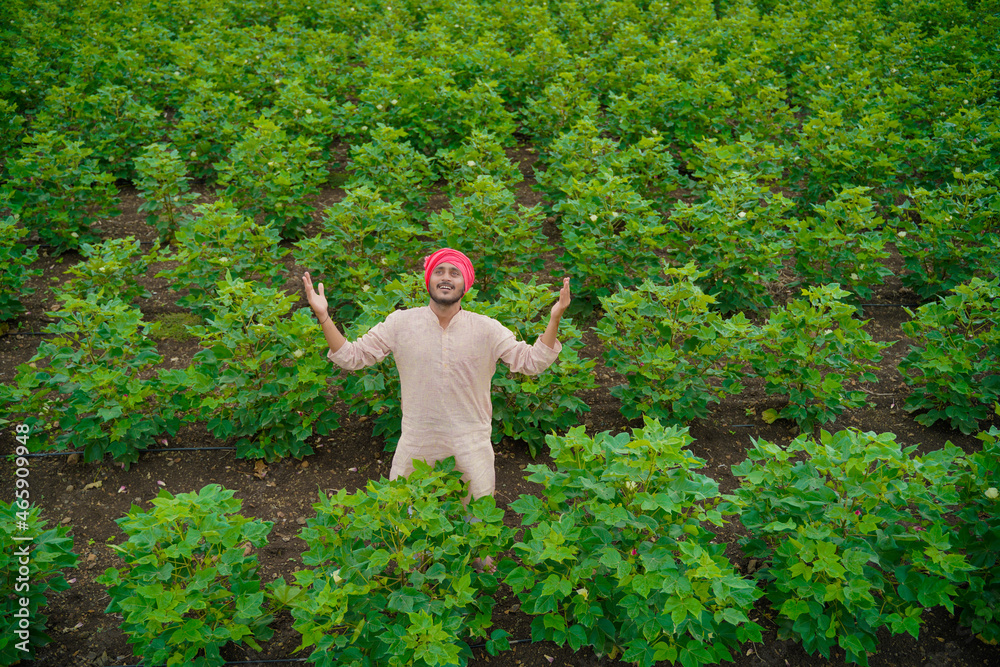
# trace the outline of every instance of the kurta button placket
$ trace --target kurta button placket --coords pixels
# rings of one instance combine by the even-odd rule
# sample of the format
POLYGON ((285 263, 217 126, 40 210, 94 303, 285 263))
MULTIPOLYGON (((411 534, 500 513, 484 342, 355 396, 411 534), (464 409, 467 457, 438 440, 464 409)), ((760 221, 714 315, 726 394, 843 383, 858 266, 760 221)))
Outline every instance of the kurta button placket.
POLYGON ((447 371, 449 367, 448 358, 449 360, 449 349, 448 342, 449 338, 448 333, 448 329, 444 329, 441 336, 442 344, 441 352, 442 366, 443 370, 447 371))

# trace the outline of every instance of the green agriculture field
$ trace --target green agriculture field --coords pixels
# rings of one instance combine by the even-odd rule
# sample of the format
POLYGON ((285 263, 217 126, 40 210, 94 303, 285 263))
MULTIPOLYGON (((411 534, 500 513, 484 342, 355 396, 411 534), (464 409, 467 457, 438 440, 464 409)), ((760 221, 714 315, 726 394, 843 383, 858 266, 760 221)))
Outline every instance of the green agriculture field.
POLYGON ((230 660, 302 658, 319 665, 586 664, 988 664, 1000 662, 1000 7, 998 0, 565 2, 192 0, 142 2, 7 0, 0 12, 0 437, 11 474, 2 476, 0 663, 214 665, 230 660), (440 245, 463 250, 476 265, 477 281, 463 307, 496 318, 530 343, 541 333, 561 276, 570 276, 574 295, 558 363, 534 379, 499 370, 494 379, 493 434, 503 491, 464 510, 455 476, 429 470, 392 484, 381 481, 400 431, 399 379, 391 360, 354 374, 333 372, 316 319, 301 297, 302 271, 325 283, 333 318, 353 339, 397 309, 425 304, 421 259, 440 245), (497 572, 477 571, 476 556, 495 558, 497 572))

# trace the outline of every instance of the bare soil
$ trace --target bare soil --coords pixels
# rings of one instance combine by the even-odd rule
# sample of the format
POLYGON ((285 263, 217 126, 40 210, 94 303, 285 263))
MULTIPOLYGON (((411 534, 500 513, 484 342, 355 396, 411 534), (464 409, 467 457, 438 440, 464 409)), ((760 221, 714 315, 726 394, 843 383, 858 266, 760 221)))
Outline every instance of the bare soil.
MULTIPOLYGON (((232 451, 183 451, 192 448, 233 446, 230 442, 218 441, 199 426, 186 427, 174 440, 146 454, 127 471, 112 462, 83 463, 78 456, 55 455, 31 459, 30 491, 50 524, 71 525, 80 567, 68 573, 71 589, 51 597, 46 611, 51 642, 32 664, 45 667, 123 665, 138 662, 119 627, 119 617, 103 613, 109 601, 105 588, 93 581, 109 567, 123 565, 108 547, 125 539, 114 520, 125 515, 133 503, 145 508, 163 487, 174 494, 195 491, 212 482, 237 491, 245 515, 275 522, 268 544, 257 551, 265 583, 301 568, 305 543, 296 536, 312 510, 318 492, 361 488, 368 480, 387 475, 391 458, 364 418, 351 416, 331 398, 331 408, 341 415, 342 429, 312 442, 316 453, 303 460, 285 460, 262 467, 253 461, 237 459, 232 451)), ((918 299, 890 278, 871 302, 887 305, 866 308, 867 328, 877 340, 899 341, 885 352, 876 383, 862 385, 874 407, 848 412, 824 428, 831 430, 852 427, 868 431, 895 433, 901 445, 918 445, 920 452, 935 450, 950 441, 969 452, 978 449, 979 441, 943 426, 924 428, 901 408, 908 391, 896 368, 908 347, 899 325, 908 317, 899 304, 914 304, 918 299)), ((797 434, 795 427, 781 420, 768 426, 759 416, 767 407, 780 407, 780 402, 754 386, 712 409, 710 417, 692 424, 693 452, 707 462, 703 471, 718 481, 724 493, 737 486, 729 467, 742 461, 753 437, 785 444, 797 434)), ((954 616, 940 608, 927 611, 919 639, 882 633, 878 652, 869 659, 875 667, 1000 665, 1000 647, 986 645, 956 623, 954 616)), ((519 640, 510 650, 494 658, 475 647, 473 667, 611 666, 624 663, 530 639, 530 621, 509 589, 500 588, 493 622, 519 640)), ((54 259, 43 254, 35 264, 44 274, 29 283, 37 291, 24 299, 28 311, 9 334, 0 337, 0 381, 11 382, 19 364, 29 361, 38 346, 47 311, 57 307, 49 287, 67 278, 65 269, 81 259, 75 252, 54 259)), ((767 629, 763 643, 744 645, 734 658, 739 667, 791 667, 844 664, 842 652, 828 660, 807 654, 793 641, 779 640, 765 604, 759 604, 755 619, 767 629)), ((550 462, 544 455, 532 460, 524 443, 505 441, 497 445, 497 502, 504 509, 521 494, 537 494, 540 488, 524 479, 526 465, 550 462)), ((623 379, 598 364, 599 389, 584 396, 592 410, 584 419, 589 431, 619 431, 642 425, 625 420, 609 390, 623 379)), ((277 617, 275 637, 259 652, 230 646, 224 656, 253 666, 264 660, 300 659, 306 654, 293 652, 300 642, 287 612, 277 617)), ((103 238, 130 236, 152 241, 156 234, 137 211, 139 199, 130 187, 122 183, 122 215, 97 227, 103 238)), ((155 293, 140 304, 147 320, 182 311, 164 280, 150 277, 143 282, 155 293)), ((194 340, 166 340, 158 342, 166 367, 184 368, 198 349, 194 340)), ((539 195, 531 189, 533 152, 520 148, 510 156, 519 161, 528 179, 518 192, 524 205, 538 204, 539 195)), ((727 543, 727 554, 742 572, 749 565, 736 544, 741 528, 736 523, 718 531, 718 541, 727 543)), ((301 293, 301 268, 287 259, 287 290, 301 293)), ((595 335, 588 333, 584 355, 600 360, 603 350, 595 335)), ((0 498, 13 498, 12 473, 0 475, 0 498)), ((343 197, 343 192, 332 188, 317 198, 318 209, 343 197)), ((15 446, 11 432, 0 433, 0 454, 10 454, 15 446)), ((557 243, 558 231, 548 220, 544 230, 557 243)), ((507 523, 518 526, 517 514, 507 509, 507 523)), ((785 297, 792 291, 785 286, 775 286, 785 297)), ((433 200, 435 209, 446 203, 433 200)))

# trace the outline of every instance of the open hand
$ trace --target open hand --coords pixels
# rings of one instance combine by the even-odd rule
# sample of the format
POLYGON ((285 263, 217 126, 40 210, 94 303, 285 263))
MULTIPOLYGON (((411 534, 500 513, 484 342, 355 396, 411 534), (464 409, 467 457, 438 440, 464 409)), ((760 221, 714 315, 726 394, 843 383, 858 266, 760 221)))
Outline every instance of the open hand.
POLYGON ((559 299, 553 306, 551 310, 551 316, 555 318, 561 317, 571 303, 570 278, 568 277, 564 277, 562 287, 559 293, 559 299))
POLYGON ((307 271, 303 276, 303 281, 305 289, 307 300, 314 313, 321 319, 329 317, 328 310, 328 303, 324 293, 324 284, 319 282, 318 291, 314 291, 312 280, 310 275, 307 271))

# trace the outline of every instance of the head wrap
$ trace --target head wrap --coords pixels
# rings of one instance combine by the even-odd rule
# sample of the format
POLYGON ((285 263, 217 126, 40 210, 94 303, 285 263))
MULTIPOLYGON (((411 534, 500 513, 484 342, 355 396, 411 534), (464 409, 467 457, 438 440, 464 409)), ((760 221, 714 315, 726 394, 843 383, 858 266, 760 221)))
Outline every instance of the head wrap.
POLYGON ((439 264, 446 262, 450 263, 456 266, 462 274, 465 285, 465 293, 472 286, 475 280, 475 273, 471 262, 467 256, 461 252, 450 248, 441 248, 425 258, 424 262, 425 276, 425 283, 428 290, 430 290, 431 277, 434 270, 439 264))

